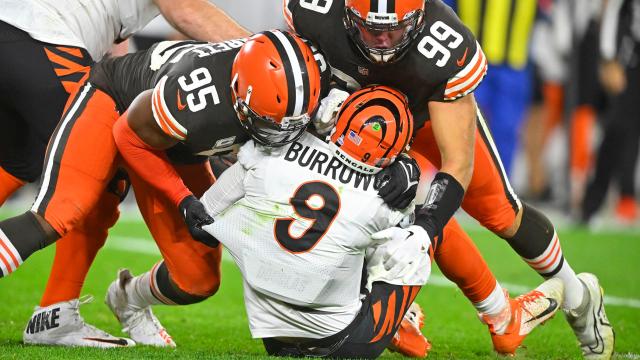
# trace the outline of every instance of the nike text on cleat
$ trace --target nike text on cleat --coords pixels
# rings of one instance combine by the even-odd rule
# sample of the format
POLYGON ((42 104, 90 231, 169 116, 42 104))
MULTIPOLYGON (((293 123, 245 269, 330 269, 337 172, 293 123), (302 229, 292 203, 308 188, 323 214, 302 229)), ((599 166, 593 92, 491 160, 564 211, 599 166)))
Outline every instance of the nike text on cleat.
POLYGON ((598 280, 594 274, 586 273, 577 274, 577 276, 585 286, 587 290, 586 294, 588 297, 584 306, 579 306, 583 309, 565 310, 564 313, 578 340, 584 357, 588 359, 611 359, 614 350, 615 334, 612 327, 607 318, 603 301, 603 292, 598 280))
POLYGON ((31 344, 109 348, 133 346, 136 343, 129 339, 115 337, 95 327, 85 323, 79 312, 79 306, 91 301, 93 297, 86 297, 81 300, 75 299, 69 301, 56 303, 44 308, 36 307, 34 312, 23 333, 23 340, 25 344, 31 344))
MULTIPOLYGON (((560 307, 564 294, 564 287, 561 280, 552 278, 543 283, 535 289, 528 293, 508 300, 510 308, 502 314, 492 317, 485 315, 481 315, 481 319, 489 326, 494 349, 497 352, 504 355, 514 355, 516 350, 521 344, 528 334, 536 327, 551 318, 557 311, 560 307), (508 319, 508 323, 504 323, 508 319)), ((508 294, 505 290, 505 295, 508 298, 508 294)))
POLYGON ((422 334, 421 329, 424 325, 424 315, 419 305, 414 302, 411 305, 405 315, 398 330, 392 339, 388 349, 393 352, 398 352, 409 357, 425 357, 431 348, 431 345, 424 335, 422 334))
POLYGON ((175 347, 176 345, 171 337, 162 326, 149 307, 141 308, 129 304, 126 286, 133 278, 129 270, 123 269, 118 272, 118 278, 109 286, 105 300, 105 302, 120 322, 125 333, 129 334, 130 337, 139 344, 163 347, 175 347))

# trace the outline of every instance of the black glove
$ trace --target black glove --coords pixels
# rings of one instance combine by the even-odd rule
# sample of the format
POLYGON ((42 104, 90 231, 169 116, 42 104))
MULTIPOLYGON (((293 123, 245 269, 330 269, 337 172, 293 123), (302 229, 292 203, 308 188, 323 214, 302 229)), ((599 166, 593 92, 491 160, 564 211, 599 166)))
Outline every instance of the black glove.
POLYGON ((376 176, 374 184, 374 188, 378 190, 378 194, 388 206, 394 209, 405 209, 416 196, 418 183, 420 178, 420 170, 416 161, 410 157, 405 155, 400 155, 394 163, 379 172, 376 176))
POLYGON ((214 220, 206 211, 203 204, 193 195, 189 195, 182 200, 179 205, 179 210, 184 219, 190 233, 194 239, 210 247, 216 247, 219 245, 219 241, 210 234, 202 229, 202 226, 212 224, 214 220))

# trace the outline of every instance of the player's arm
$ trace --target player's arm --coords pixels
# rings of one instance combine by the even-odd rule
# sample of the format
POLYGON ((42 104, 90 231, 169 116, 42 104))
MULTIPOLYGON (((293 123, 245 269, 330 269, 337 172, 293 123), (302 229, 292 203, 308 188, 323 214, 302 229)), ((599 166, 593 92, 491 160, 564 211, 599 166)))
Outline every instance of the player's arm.
POLYGON ((427 104, 434 135, 441 157, 441 168, 432 182, 424 207, 417 212, 416 223, 424 228, 432 238, 439 234, 461 204, 466 190, 472 178, 477 114, 477 107, 472 93, 481 82, 487 71, 487 62, 484 53, 468 29, 454 21, 450 21, 455 30, 449 28, 449 33, 457 33, 459 46, 451 51, 451 56, 444 67, 444 74, 449 74, 427 104))
POLYGON ((163 15, 172 26, 187 36, 194 39, 214 42, 250 36, 250 32, 241 26, 216 6, 206 0, 183 0, 179 1, 171 0, 153 0, 163 15))
POLYGON ((152 110, 152 90, 147 90, 138 95, 129 108, 115 123, 113 132, 115 141, 119 151, 129 168, 135 172, 148 183, 165 194, 178 206, 183 199, 191 194, 170 162, 164 151, 177 143, 177 139, 166 134, 156 122, 152 110))

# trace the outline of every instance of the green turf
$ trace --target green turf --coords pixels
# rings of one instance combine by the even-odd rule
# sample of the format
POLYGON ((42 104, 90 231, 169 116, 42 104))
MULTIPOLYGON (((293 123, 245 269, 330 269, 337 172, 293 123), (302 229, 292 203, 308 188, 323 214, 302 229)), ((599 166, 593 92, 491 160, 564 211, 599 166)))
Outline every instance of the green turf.
MULTIPOLYGON (((13 275, 0 281, 0 359, 23 359, 170 358, 259 358, 265 354, 260 342, 251 339, 243 306, 240 276, 234 264, 228 261, 223 263, 223 281, 219 292, 212 298, 200 304, 184 307, 156 307, 155 311, 178 345, 177 349, 171 350, 142 347, 104 351, 92 349, 58 348, 21 345, 21 333, 41 295, 52 260, 53 247, 34 255, 13 275)), ((460 291, 450 287, 426 286, 416 300, 423 306, 427 317, 425 332, 434 345, 429 357, 440 359, 493 359, 489 335, 460 291)), ((569 230, 560 233, 565 253, 576 271, 591 271, 599 276, 607 294, 618 297, 640 299, 640 281, 637 276, 640 245, 637 234, 606 234, 592 235, 580 230, 569 230)), ((149 238, 144 225, 139 222, 121 222, 112 230, 110 243, 100 252, 90 273, 83 294, 94 294, 97 300, 82 307, 82 313, 87 321, 114 334, 121 334, 118 324, 102 301, 107 286, 113 279, 118 268, 127 266, 136 274, 148 270, 158 259, 157 255, 126 251, 128 238, 149 238)), ((516 358, 547 359, 571 359, 580 357, 580 353, 570 329, 560 314, 526 338, 525 347, 519 350, 516 358)), ((472 235, 498 279, 505 283, 519 284, 533 287, 542 280, 526 267, 504 242, 485 231, 471 230, 472 235)), ((608 306, 607 311, 617 333, 616 358, 640 359, 640 346, 636 340, 640 335, 640 309, 620 306, 608 306)), ((385 352, 384 357, 391 358, 400 356, 385 352)))

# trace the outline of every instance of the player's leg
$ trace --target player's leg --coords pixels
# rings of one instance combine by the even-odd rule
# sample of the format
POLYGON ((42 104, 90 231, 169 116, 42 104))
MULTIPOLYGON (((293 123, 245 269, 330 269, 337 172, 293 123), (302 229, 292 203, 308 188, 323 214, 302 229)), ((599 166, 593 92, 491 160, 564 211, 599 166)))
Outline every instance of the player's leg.
MULTIPOLYGON (((116 347, 129 346, 135 344, 130 340, 113 336, 84 322, 79 312, 79 306, 86 302, 80 295, 85 278, 98 251, 103 245, 107 237, 108 229, 115 224, 119 214, 118 207, 122 194, 110 191, 104 192, 98 203, 82 222, 56 243, 56 253, 46 289, 39 305, 35 310, 23 334, 24 343, 73 346, 106 347, 116 347), (39 328, 33 325, 38 323, 38 317, 56 312, 56 322, 50 322, 50 327, 39 328)), ((111 184, 119 184, 123 188, 123 181, 115 179, 111 184)))
MULTIPOLYGON (((560 282, 545 283, 542 289, 546 291, 541 296, 535 289, 525 297, 512 301, 491 273, 487 265, 475 246, 453 218, 445 227, 442 238, 435 241, 435 259, 445 276, 457 284, 482 316, 483 321, 488 324, 494 346, 499 353, 513 353, 524 338, 535 326, 552 316, 559 307, 547 298, 556 299, 557 304, 562 301, 562 285, 559 290, 550 289, 550 285, 556 285, 560 282), (542 315, 537 320, 528 323, 522 322, 538 315, 542 315), (530 316, 516 316, 524 312, 530 316)), ((429 123, 417 133, 411 154, 421 164, 429 160, 437 167, 441 165, 439 152, 429 123)), ((501 199, 487 199, 492 203, 485 205, 499 215, 515 217, 516 203, 512 204, 502 193, 501 199)), ((485 164, 479 165, 475 163, 474 180, 479 181, 475 176, 480 166, 489 166, 485 164)), ((482 151, 482 147, 477 141, 475 152, 482 151)), ((504 189, 500 183, 499 190, 504 189)))
POLYGON ((352 322, 343 330, 326 338, 300 343, 286 343, 273 338, 264 338, 263 343, 268 354, 278 356, 307 357, 316 357, 321 356, 333 358, 361 358, 370 359, 377 358, 392 342, 401 327, 413 327, 416 344, 414 356, 419 357, 426 356, 427 344, 419 329, 423 320, 421 310, 412 305, 421 287, 394 285, 382 282, 374 282, 371 291, 363 300, 361 309, 352 322), (412 312, 413 324, 405 321, 407 312, 412 312))
MULTIPOLYGON (((135 174, 130 174, 131 180, 138 205, 147 225, 163 256, 163 260, 146 273, 134 277, 127 271, 121 271, 117 280, 113 282, 109 288, 106 301, 130 335, 138 343, 159 346, 176 346, 173 341, 151 311, 150 305, 185 305, 199 302, 214 294, 219 287, 220 275, 221 247, 211 248, 194 240, 190 235, 184 221, 171 201, 156 190, 150 187, 135 174)), ((205 163, 175 167, 187 185, 197 197, 202 195, 214 181, 209 164, 205 163)))
MULTIPOLYGON (((479 113, 478 135, 476 142, 473 176, 462 204, 463 209, 475 218, 484 226, 506 240, 530 267, 546 279, 560 279, 564 288, 563 308, 570 318, 585 318, 592 308, 601 304, 601 299, 593 296, 600 290, 597 281, 581 281, 564 257, 556 230, 548 218, 538 210, 520 201, 508 181, 486 124, 479 113)), ((601 314, 603 323, 597 331, 605 338, 605 348, 597 351, 611 352, 613 348, 613 333, 602 308, 601 314)), ((583 345, 591 340, 593 346, 602 344, 596 337, 595 330, 591 329, 591 334, 583 334, 589 330, 573 328, 583 345)), ((574 320, 570 324, 577 324, 574 320)), ((553 294, 544 294, 551 297, 553 294)))
POLYGON ((75 94, 73 102, 64 115, 51 140, 45 160, 41 186, 31 210, 23 214, 0 222, 0 244, 4 250, 2 257, 8 265, 0 263, 0 268, 4 276, 12 272, 34 252, 52 243, 73 229, 91 210, 98 201, 108 182, 114 175, 117 150, 110 130, 118 115, 115 109, 115 104, 109 96, 87 83, 75 94))

